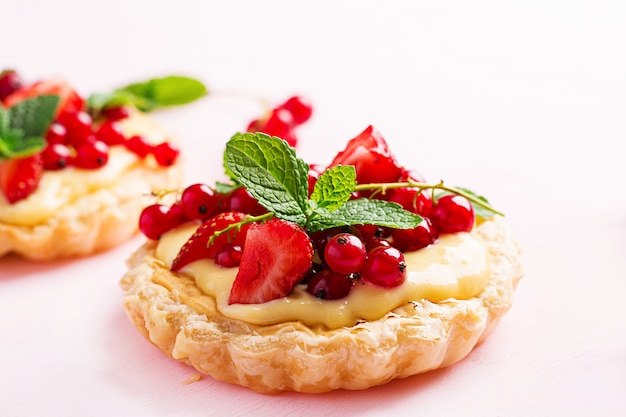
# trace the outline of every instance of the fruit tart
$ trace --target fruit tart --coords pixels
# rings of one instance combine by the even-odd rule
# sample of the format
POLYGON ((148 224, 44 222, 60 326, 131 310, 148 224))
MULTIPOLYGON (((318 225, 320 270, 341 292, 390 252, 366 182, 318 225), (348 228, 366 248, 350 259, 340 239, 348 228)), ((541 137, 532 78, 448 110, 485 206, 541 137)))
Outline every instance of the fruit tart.
POLYGON ((485 198, 465 188, 450 187, 442 182, 431 183, 398 163, 381 134, 371 126, 354 138, 325 166, 307 164, 284 139, 258 132, 237 133, 227 142, 224 153, 224 169, 231 181, 188 185, 171 205, 157 202, 143 210, 140 228, 149 239, 127 260, 129 269, 121 280, 124 308, 135 327, 165 354, 215 379, 245 386, 262 393, 289 391, 317 393, 338 389, 359 390, 454 364, 465 356, 492 331, 512 304, 515 287, 522 274, 519 246, 502 216, 485 198))
POLYGON ((0 231, 0 257, 11 252, 33 261, 85 255, 110 248, 128 239, 138 231, 137 220, 153 188, 177 188, 183 181, 178 146, 173 136, 146 113, 164 105, 182 104, 197 99, 207 92, 199 81, 184 77, 172 76, 132 84, 105 94, 93 94, 86 100, 64 79, 52 78, 27 84, 15 70, 5 70, 0 75, 0 231))

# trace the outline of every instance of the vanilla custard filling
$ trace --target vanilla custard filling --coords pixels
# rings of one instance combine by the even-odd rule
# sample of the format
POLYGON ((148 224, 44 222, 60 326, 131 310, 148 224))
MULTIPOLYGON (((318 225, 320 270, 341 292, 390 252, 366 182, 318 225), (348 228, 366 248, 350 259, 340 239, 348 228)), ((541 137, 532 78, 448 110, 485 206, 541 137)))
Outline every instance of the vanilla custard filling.
MULTIPOLYGON (((127 150, 122 146, 111 146, 109 150, 109 158, 107 164, 96 170, 79 169, 70 167, 56 171, 45 171, 37 189, 26 198, 11 205, 0 192, 0 222, 20 226, 34 226, 45 222, 56 214, 64 207, 74 202, 80 197, 112 185, 121 180, 124 172, 134 167, 139 161, 138 157, 127 150)), ((136 113, 122 122, 123 131, 127 136, 142 134, 155 143, 161 142, 165 139, 163 134, 157 126, 147 117, 139 113, 136 113)))
MULTIPOLYGON (((229 294, 238 269, 220 267, 211 259, 199 260, 188 265, 181 271, 194 277, 198 287, 206 294, 215 297, 218 311, 226 317, 260 325, 268 325, 291 321, 301 321, 308 325, 324 325, 330 329, 353 325, 360 320, 377 320, 395 308, 410 302, 425 299, 436 303, 449 298, 468 299, 480 293, 489 282, 489 266, 486 249, 471 233, 457 233, 440 237, 438 242, 418 251, 405 253, 407 268, 406 282, 395 288, 381 288, 358 281, 348 296, 339 300, 321 300, 308 293, 305 285, 298 285, 288 296, 261 304, 228 304, 229 294)), ((199 226, 194 223, 187 223, 162 236, 156 248, 156 256, 169 267, 180 248, 199 226)))

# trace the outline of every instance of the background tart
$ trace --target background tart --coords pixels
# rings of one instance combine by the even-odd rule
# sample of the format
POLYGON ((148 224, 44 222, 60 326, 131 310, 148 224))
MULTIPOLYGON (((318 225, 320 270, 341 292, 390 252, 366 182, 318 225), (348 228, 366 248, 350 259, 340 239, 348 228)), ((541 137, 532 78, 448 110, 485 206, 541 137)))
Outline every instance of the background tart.
POLYGON ((287 322, 269 326, 255 325, 223 316, 217 311, 215 299, 198 290, 193 277, 172 273, 166 265, 155 257, 156 241, 148 241, 128 259, 129 270, 121 280, 126 312, 133 323, 142 334, 167 355, 219 380, 241 385, 263 393, 290 391, 316 393, 339 389, 359 390, 450 365, 465 357, 474 347, 488 336, 512 304, 515 287, 522 274, 519 246, 503 219, 497 216, 476 227, 472 233, 486 246, 490 265, 489 283, 478 296, 466 300, 448 299, 436 303, 418 299, 395 309, 380 319, 331 330, 324 327, 309 327, 300 322, 287 322))
MULTIPOLYGON (((0 256, 14 253, 31 260, 45 260, 86 255, 111 248, 125 241, 137 233, 139 215, 144 207, 151 202, 150 193, 155 189, 177 188, 182 183, 182 169, 180 158, 172 165, 167 167, 161 166, 150 157, 143 159, 116 145, 112 151, 108 165, 115 165, 117 158, 123 158, 128 162, 111 178, 100 182, 103 172, 67 168, 61 173, 80 186, 81 190, 73 193, 70 197, 59 199, 56 194, 53 199, 56 205, 49 215, 43 215, 34 221, 26 221, 19 211, 36 201, 47 202, 48 198, 41 198, 41 194, 47 193, 45 176, 58 174, 54 172, 46 172, 38 190, 26 199, 14 205, 0 204, 0 256), (89 175, 94 184, 86 186, 83 175, 89 175)), ((139 111, 134 111, 122 123, 125 135, 143 135, 152 142, 172 141, 172 136, 167 132, 151 117, 139 111)), ((31 206, 25 211, 34 212, 38 211, 31 206)), ((64 184, 65 189, 72 187, 64 184)))

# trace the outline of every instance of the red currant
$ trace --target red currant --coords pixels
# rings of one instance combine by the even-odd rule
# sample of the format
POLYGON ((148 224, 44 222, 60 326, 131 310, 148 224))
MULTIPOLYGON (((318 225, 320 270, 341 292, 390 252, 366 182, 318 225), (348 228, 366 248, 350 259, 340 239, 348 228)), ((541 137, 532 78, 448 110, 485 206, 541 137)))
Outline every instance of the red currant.
POLYGON ((399 286, 406 280, 406 264, 402 252, 394 247, 379 246, 368 253, 367 260, 360 273, 361 279, 364 281, 378 286, 390 288, 399 286))
POLYGON ((50 126, 46 134, 46 141, 50 144, 66 144, 67 131, 66 127, 59 123, 54 122, 50 124, 50 126))
POLYGON ((124 143, 125 147, 131 152, 135 154, 140 158, 144 158, 152 152, 153 148, 152 144, 144 137, 139 135, 135 135, 127 139, 124 143))
POLYGON ((102 110, 102 115, 107 119, 111 121, 117 121, 125 119, 129 117, 129 112, 127 107, 121 106, 113 107, 106 108, 102 110))
POLYGON ((14 70, 4 70, 0 75, 0 100, 3 100, 10 95, 16 91, 24 87, 24 81, 20 75, 14 70))
POLYGON ((424 217, 422 221, 418 225, 418 226, 412 229, 396 229, 392 232, 393 246, 404 252, 409 251, 413 251, 421 249, 435 242, 437 238, 437 234, 429 219, 424 217))
POLYGON ((168 142, 163 142, 153 148, 152 152, 157 162, 160 166, 167 167, 173 165, 176 161, 180 153, 179 149, 175 146, 168 142))
POLYGON ((102 167, 108 162, 109 152, 108 145, 101 141, 96 140, 92 142, 90 141, 79 145, 76 149, 76 155, 72 163, 74 166, 85 169, 96 169, 102 167))
POLYGON ((173 224, 177 226, 182 224, 190 220, 185 214, 183 210, 181 202, 177 200, 177 202, 171 205, 167 212, 168 220, 173 224))
POLYGON ((324 253, 324 259, 327 265, 333 270, 341 274, 350 274, 359 271, 366 261, 366 248, 363 242, 355 235, 348 233, 340 233, 332 237, 325 246, 324 253))
POLYGON ((349 276, 335 272, 329 269, 325 269, 311 276, 307 285, 307 291, 311 294, 318 298, 328 300, 335 300, 343 298, 347 296, 354 285, 354 281, 349 276))
POLYGON ((175 227, 175 223, 173 222, 168 214, 169 208, 167 205, 159 204, 153 204, 143 209, 139 219, 139 229, 147 238, 155 240, 160 238, 165 233, 174 227, 175 227))
POLYGON ((227 204, 227 211, 236 211, 254 215, 258 215, 266 213, 267 211, 245 188, 241 187, 234 190, 229 194, 227 204))
POLYGON ((394 189, 389 198, 389 201, 398 203, 406 210, 425 216, 428 216, 432 208, 432 199, 429 191, 418 190, 409 188, 394 189))
POLYGON ((82 110, 78 112, 65 112, 61 114, 59 122, 65 126, 67 130, 66 138, 67 142, 73 146, 78 146, 88 140, 87 138, 92 134, 92 119, 90 115, 82 110))
POLYGON ((219 201, 219 197, 212 188, 205 184, 198 183, 188 186, 183 192, 181 196, 181 204, 183 212, 189 219, 201 220, 204 221, 214 216, 217 212, 219 201))
POLYGON ((99 126, 95 134, 96 134, 97 139, 109 145, 118 145, 124 143, 125 139, 124 133, 121 125, 119 122, 107 120, 99 126))
POLYGON ((469 201, 465 197, 458 195, 453 195, 449 194, 438 198, 432 209, 430 219, 434 227, 439 234, 462 232, 468 232, 472 230, 475 219, 473 207, 469 201))
POLYGON ((376 237, 374 236, 365 241, 364 241, 366 248, 367 251, 369 252, 375 248, 382 246, 388 247, 392 246, 390 242, 388 240, 381 237, 376 237))
POLYGON ((226 244, 218 249, 217 253, 215 255, 215 263, 221 266, 230 268, 239 266, 241 259, 243 251, 242 247, 238 245, 234 244, 226 244))
POLYGON ((42 157, 44 169, 49 170, 59 170, 65 168, 68 164, 70 160, 71 156, 71 152, 69 148, 65 145, 60 143, 51 143, 45 148, 42 153, 42 157))
POLYGON ((294 123, 298 125, 302 124, 309 120, 312 115, 313 108, 310 102, 306 99, 300 96, 293 96, 286 101, 282 106, 284 108, 288 110, 292 115, 294 123))

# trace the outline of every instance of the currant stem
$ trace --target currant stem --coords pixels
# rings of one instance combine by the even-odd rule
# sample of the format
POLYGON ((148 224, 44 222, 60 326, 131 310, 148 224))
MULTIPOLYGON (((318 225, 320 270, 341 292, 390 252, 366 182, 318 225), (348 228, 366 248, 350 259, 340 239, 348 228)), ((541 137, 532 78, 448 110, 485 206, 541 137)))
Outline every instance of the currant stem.
POLYGON ((244 219, 236 223, 234 223, 221 230, 215 232, 209 239, 207 246, 211 246, 216 238, 225 233, 229 232, 230 230, 237 229, 238 232, 241 228, 241 227, 247 224, 256 222, 270 219, 274 216, 274 212, 270 212, 255 216, 247 215, 244 219))
POLYGON ((495 209, 489 204, 473 195, 455 187, 446 186, 443 181, 436 183, 425 183, 413 181, 409 179, 407 182, 385 183, 373 183, 356 185, 355 191, 374 190, 377 192, 385 193, 387 189, 406 188, 418 188, 422 190, 427 189, 438 189, 450 192, 464 197, 475 204, 498 215, 504 216, 503 213, 495 209))

